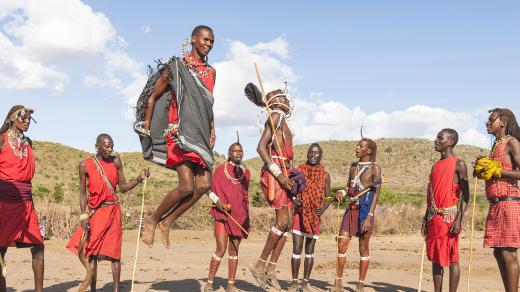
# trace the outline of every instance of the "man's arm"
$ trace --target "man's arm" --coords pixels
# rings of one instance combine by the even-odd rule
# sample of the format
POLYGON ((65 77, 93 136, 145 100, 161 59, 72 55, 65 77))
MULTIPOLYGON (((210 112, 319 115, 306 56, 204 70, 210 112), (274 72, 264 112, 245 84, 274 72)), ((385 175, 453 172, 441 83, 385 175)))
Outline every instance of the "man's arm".
POLYGON ((351 184, 354 168, 353 163, 350 167, 348 177, 347 184, 345 188, 337 191, 336 196, 336 201, 341 202, 343 199, 348 193, 351 186, 351 184))
MULTIPOLYGON (((520 142, 515 138, 509 140, 507 147, 508 149, 508 153, 510 157, 512 164, 518 168, 520 165, 520 142)), ((520 170, 510 170, 502 169, 500 173, 500 178, 503 179, 510 179, 519 180, 520 178, 520 170)))
MULTIPOLYGON (((328 172, 325 172, 325 184, 324 197, 328 197, 332 195, 331 192, 331 181, 330 176, 328 172)), ((321 207, 316 210, 317 214, 321 216, 327 209, 330 205, 332 202, 332 200, 324 200, 321 207)))
POLYGON ((458 179, 459 186, 461 187, 461 200, 460 207, 457 213, 457 215, 450 229, 450 234, 456 235, 460 233, 463 217, 465 213, 469 200, 469 187, 467 170, 467 166, 463 160, 458 160, 456 167, 456 176, 458 179))
POLYGON ((120 158, 117 155, 114 159, 114 163, 116 166, 118 174, 118 182, 119 188, 122 193, 124 193, 132 189, 136 186, 146 178, 149 177, 149 168, 145 168, 141 170, 140 174, 138 177, 127 182, 124 176, 123 165, 120 158))
MULTIPOLYGON (((292 189, 293 182, 289 180, 287 176, 283 172, 279 173, 274 173, 270 166, 272 166, 278 170, 280 168, 275 164, 273 164, 272 159, 267 149, 269 144, 272 138, 272 134, 274 130, 271 126, 271 122, 268 120, 265 127, 257 147, 257 151, 263 162, 268 167, 271 172, 276 178, 282 187, 288 190, 292 189)), ((271 117, 273 124, 277 124, 280 118, 280 114, 276 113, 272 113, 271 117)), ((274 146, 277 147, 276 142, 274 146)))
POLYGON ((83 160, 79 165, 79 169, 80 187, 80 198, 79 196, 80 202, 80 212, 82 213, 86 213, 86 207, 88 199, 87 197, 86 190, 87 175, 86 168, 83 160))

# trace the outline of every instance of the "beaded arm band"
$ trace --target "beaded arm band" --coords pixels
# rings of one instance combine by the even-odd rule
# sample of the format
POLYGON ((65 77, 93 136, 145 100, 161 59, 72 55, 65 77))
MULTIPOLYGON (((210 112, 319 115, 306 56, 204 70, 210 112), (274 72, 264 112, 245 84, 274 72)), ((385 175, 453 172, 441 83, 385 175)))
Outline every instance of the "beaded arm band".
POLYGON ((280 168, 277 164, 273 163, 271 163, 267 165, 268 170, 270 171, 273 176, 277 177, 282 174, 282 172, 280 168))

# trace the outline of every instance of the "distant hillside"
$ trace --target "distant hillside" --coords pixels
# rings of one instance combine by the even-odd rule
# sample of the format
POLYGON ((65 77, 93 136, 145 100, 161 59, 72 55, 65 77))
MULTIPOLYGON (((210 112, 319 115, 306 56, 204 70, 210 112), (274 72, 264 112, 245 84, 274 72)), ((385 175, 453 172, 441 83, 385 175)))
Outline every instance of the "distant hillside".
MULTIPOLYGON (((381 165, 386 182, 384 186, 395 191, 406 192, 424 192, 428 180, 428 176, 432 166, 439 158, 439 154, 434 151, 433 142, 425 139, 396 139, 382 138, 376 140, 378 148, 377 153, 377 163, 381 165)), ((333 186, 345 186, 347 178, 347 171, 351 163, 356 161, 355 152, 357 141, 325 141, 319 143, 323 149, 324 155, 322 163, 331 176, 333 186)), ((468 165, 469 175, 471 175, 471 163, 477 155, 483 155, 489 153, 486 149, 465 145, 458 145, 455 149, 455 154, 465 160, 468 165)), ((310 144, 301 145, 295 146, 295 160, 294 165, 298 165, 306 161, 306 153, 310 144)), ((258 177, 258 171, 262 164, 260 158, 254 158, 245 162, 252 168, 252 176, 258 177)))

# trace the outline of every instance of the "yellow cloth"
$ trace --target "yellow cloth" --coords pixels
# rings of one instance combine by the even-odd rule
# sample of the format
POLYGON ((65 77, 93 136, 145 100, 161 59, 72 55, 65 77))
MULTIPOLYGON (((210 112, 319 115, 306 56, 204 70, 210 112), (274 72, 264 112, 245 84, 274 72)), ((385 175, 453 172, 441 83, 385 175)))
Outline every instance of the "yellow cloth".
POLYGON ((479 179, 483 179, 488 180, 494 177, 499 178, 501 177, 501 174, 502 166, 500 162, 491 158, 485 157, 477 160, 474 169, 474 171, 476 175, 479 179))

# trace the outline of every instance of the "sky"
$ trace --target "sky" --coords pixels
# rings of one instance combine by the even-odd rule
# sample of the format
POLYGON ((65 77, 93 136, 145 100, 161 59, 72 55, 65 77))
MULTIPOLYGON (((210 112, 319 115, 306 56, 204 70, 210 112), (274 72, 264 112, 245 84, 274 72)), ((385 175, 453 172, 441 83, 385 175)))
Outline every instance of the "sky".
POLYGON ((146 81, 148 65, 154 65, 156 60, 181 55, 181 45, 197 24, 211 25, 215 34, 215 44, 208 59, 217 72, 214 109, 217 132, 216 152, 226 153, 238 130, 248 158, 256 155, 256 144, 260 135, 257 119, 260 110, 244 98, 243 89, 247 82, 256 82, 253 62, 258 64, 267 91, 279 88, 287 81, 295 106, 290 120, 297 144, 328 140, 359 140, 359 129, 363 124, 364 136, 374 138, 412 137, 433 139, 440 129, 449 127, 459 131, 460 143, 484 147, 490 147, 490 138, 485 132, 484 123, 492 107, 508 107, 518 114, 520 110, 520 1, 308 1, 247 1, 158 1, 1 0, 0 5, 0 115, 2 119, 13 104, 23 104, 35 109, 36 124, 32 124, 28 134, 33 140, 50 141, 93 152, 96 135, 105 132, 114 137, 116 151, 140 151, 138 138, 132 129, 134 104, 146 81))

